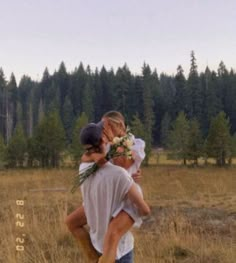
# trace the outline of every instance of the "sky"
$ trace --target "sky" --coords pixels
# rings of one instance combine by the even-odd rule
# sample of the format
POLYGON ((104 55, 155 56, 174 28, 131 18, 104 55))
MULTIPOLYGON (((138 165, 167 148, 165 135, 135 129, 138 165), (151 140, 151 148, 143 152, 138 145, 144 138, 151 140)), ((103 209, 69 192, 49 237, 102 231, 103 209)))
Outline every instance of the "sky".
POLYGON ((175 74, 178 65, 182 65, 185 75, 189 73, 190 61, 190 52, 194 49, 199 71, 204 71, 207 65, 213 70, 217 70, 219 64, 222 59, 228 69, 232 68, 236 70, 236 0, 99 0, 0 0, 0 66, 3 70, 7 81, 13 71, 18 82, 24 74, 35 80, 41 80, 44 69, 47 67, 52 75, 59 67, 60 63, 64 60, 68 73, 72 71, 82 62, 85 66, 89 64, 92 70, 99 69, 104 65, 108 69, 112 68, 115 70, 126 63, 133 74, 140 74, 144 62, 150 65, 152 69, 156 68, 159 74, 163 72, 171 75, 175 74))

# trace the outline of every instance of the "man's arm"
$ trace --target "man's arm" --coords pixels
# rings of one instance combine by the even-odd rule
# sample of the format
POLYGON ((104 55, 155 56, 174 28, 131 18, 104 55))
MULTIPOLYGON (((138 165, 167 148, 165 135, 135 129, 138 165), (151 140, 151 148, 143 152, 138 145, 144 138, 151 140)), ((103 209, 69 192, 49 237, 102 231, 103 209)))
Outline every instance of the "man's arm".
POLYGON ((129 190, 127 194, 128 198, 135 204, 138 209, 140 215, 143 216, 148 216, 146 215, 150 214, 150 209, 148 205, 144 200, 141 194, 138 190, 137 186, 133 183, 129 190))
POLYGON ((116 255, 118 244, 120 240, 121 237, 128 231, 129 231, 132 226, 134 222, 134 221, 125 211, 121 211, 117 216, 110 221, 104 240, 103 251, 103 256, 100 258, 99 263, 108 263, 115 262, 116 255))

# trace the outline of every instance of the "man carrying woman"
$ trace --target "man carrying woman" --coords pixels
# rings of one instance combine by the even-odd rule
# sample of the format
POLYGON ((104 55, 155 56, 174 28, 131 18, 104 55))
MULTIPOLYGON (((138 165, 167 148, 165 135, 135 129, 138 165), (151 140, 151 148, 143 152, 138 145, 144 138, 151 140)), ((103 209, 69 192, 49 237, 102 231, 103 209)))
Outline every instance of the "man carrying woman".
MULTIPOLYGON (((110 263, 116 258, 121 262, 133 262, 132 258, 133 248, 133 239, 132 234, 128 231, 134 223, 141 219, 135 212, 135 208, 128 204, 128 200, 124 201, 127 197, 137 206, 141 215, 148 214, 150 211, 129 174, 122 168, 112 164, 106 163, 97 171, 95 175, 88 178, 83 184, 81 188, 82 194, 84 201, 84 206, 79 208, 67 217, 66 222, 69 229, 76 238, 81 246, 87 253, 90 262, 96 262, 97 254, 104 254, 98 261, 110 263), (91 243, 86 231, 83 227, 85 224, 89 224, 91 243)), ((95 161, 101 161, 104 157, 106 152, 107 142, 112 140, 115 136, 125 136, 125 128, 123 116, 117 112, 110 112, 102 118, 103 122, 98 124, 90 124, 82 130, 80 138, 85 150, 89 149, 82 157, 81 169, 85 168, 95 161)), ((141 145, 134 157, 138 160, 139 164, 135 163, 135 159, 131 160, 120 157, 112 162, 117 164, 129 169, 133 166, 138 168, 144 156, 140 157, 138 152, 142 150, 141 145)))

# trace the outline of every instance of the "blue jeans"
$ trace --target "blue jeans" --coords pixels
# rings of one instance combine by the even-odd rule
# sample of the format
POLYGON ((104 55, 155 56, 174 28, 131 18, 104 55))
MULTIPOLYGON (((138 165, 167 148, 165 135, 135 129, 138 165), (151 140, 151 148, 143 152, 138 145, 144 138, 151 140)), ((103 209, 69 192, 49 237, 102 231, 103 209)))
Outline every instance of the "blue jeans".
POLYGON ((120 259, 115 261, 117 263, 133 263, 133 250, 132 250, 129 252, 121 258, 120 259))

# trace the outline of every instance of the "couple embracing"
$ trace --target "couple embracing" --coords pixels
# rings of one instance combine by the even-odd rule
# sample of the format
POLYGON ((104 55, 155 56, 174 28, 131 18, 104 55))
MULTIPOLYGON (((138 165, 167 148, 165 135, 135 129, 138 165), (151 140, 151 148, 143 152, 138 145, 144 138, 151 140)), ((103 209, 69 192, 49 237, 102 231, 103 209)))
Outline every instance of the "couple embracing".
POLYGON ((90 176, 82 183, 81 190, 83 201, 83 205, 67 216, 66 223, 69 229, 77 240, 82 251, 89 262, 110 263, 116 262, 123 263, 133 263, 133 256, 134 240, 130 231, 131 227, 135 225, 140 226, 142 222, 141 217, 150 213, 150 209, 144 200, 140 186, 136 182, 140 176, 140 165, 145 156, 144 150, 145 144, 143 140, 132 137, 133 142, 132 151, 132 158, 120 157, 115 158, 108 162, 105 157, 111 143, 115 137, 121 137, 126 135, 126 130, 124 117, 120 112, 112 111, 107 113, 103 116, 102 121, 96 124, 91 123, 84 127, 80 134, 80 141, 84 148, 85 152, 82 157, 80 167, 81 172, 95 162, 99 164, 100 168, 94 174, 90 176), (89 228, 89 232, 83 227, 87 224, 89 228))

